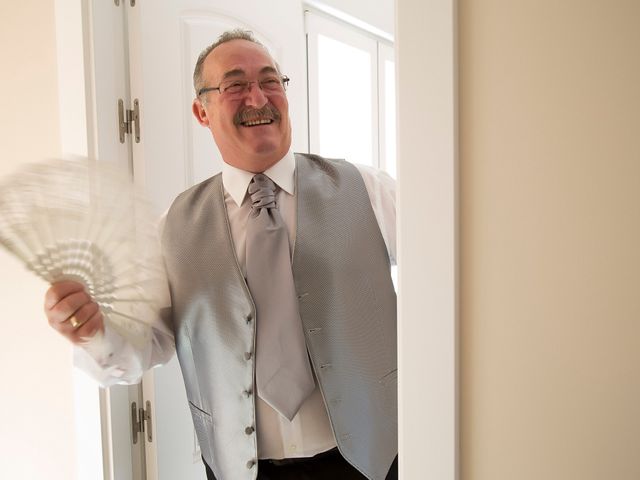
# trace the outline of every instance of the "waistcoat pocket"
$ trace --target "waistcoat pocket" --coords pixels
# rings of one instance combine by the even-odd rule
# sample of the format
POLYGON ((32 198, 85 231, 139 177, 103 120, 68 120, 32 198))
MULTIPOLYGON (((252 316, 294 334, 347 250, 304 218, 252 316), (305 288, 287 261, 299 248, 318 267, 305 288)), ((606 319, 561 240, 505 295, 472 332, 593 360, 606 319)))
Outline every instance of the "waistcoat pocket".
POLYGON ((206 459, 211 449, 211 437, 213 433, 213 419, 212 415, 196 406, 195 404, 189 401, 189 407, 191 411, 192 417, 197 438, 201 448, 201 451, 206 459))

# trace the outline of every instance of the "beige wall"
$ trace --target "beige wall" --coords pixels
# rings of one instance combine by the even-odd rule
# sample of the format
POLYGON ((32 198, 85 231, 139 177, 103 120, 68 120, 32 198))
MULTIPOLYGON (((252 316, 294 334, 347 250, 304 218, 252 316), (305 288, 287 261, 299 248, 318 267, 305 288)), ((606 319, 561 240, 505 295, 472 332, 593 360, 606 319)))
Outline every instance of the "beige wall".
MULTIPOLYGON (((0 249, 0 303, 2 307, 2 340, 0 350, 0 453, 0 478, 16 480, 41 478, 67 480, 75 478, 74 469, 73 398, 70 347, 49 329, 42 313, 42 297, 45 287, 4 251, 0 249)), ((56 57, 53 0, 23 0, 16 2, 0 2, 0 56, 3 65, 0 81, 0 180, 23 163, 59 155, 56 57)))
POLYGON ((640 478, 640 3, 636 0, 459 0, 460 101, 461 281, 461 461, 463 480, 636 480, 640 478))

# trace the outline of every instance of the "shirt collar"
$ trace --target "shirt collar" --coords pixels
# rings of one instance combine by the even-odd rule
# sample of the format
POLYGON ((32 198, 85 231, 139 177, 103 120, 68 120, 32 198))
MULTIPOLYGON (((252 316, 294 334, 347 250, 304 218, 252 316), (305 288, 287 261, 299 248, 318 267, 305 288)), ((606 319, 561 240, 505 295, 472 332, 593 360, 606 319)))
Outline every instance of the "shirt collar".
MULTIPOLYGON (((223 162, 222 171, 222 179, 224 187, 237 205, 242 206, 249 184, 255 173, 245 171, 223 162)), ((294 179, 295 169, 295 158, 293 153, 290 149, 285 156, 275 164, 264 172, 278 187, 291 195, 295 195, 295 183, 294 179)))

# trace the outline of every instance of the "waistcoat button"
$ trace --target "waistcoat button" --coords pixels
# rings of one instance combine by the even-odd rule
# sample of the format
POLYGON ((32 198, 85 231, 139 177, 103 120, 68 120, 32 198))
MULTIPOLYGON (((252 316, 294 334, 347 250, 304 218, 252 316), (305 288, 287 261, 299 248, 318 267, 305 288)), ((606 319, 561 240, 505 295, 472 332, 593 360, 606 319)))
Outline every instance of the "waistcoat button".
POLYGON ((246 389, 248 390, 244 390, 243 393, 247 399, 248 398, 253 394, 251 393, 253 393, 251 389, 246 389))
POLYGON ((251 426, 249 426, 245 428, 245 432, 247 435, 251 435, 254 431, 254 428, 251 426))
POLYGON ((250 460, 246 463, 246 467, 249 469, 251 469, 255 464, 256 463, 254 459, 250 460))
POLYGON ((245 360, 249 361, 252 357, 252 353, 250 352, 245 352, 244 355, 245 360))

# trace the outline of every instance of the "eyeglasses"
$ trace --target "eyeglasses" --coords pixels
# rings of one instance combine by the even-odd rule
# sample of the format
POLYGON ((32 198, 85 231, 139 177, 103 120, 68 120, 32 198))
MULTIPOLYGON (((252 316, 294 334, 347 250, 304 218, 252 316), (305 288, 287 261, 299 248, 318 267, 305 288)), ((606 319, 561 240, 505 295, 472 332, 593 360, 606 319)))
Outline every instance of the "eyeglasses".
POLYGON ((198 97, 210 91, 217 91, 226 97, 241 97, 250 90, 252 84, 257 84, 262 91, 266 93, 280 93, 284 91, 290 80, 286 75, 278 76, 275 75, 262 78, 256 81, 240 80, 229 80, 221 82, 218 87, 206 87, 198 90, 198 97))

